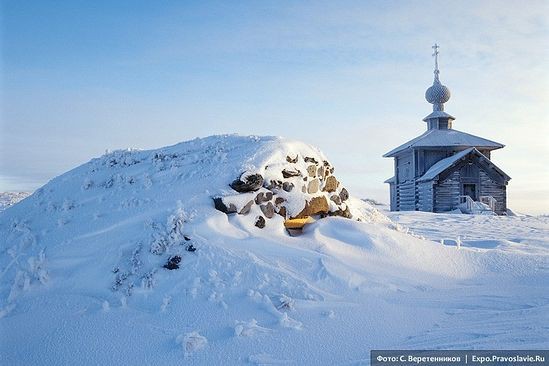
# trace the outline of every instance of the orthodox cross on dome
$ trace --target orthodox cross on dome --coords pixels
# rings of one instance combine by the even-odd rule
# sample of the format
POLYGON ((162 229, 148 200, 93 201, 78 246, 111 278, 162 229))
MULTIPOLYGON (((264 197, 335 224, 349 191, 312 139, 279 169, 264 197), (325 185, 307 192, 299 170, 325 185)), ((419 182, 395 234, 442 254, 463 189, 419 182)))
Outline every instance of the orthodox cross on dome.
POLYGON ((438 80, 439 69, 438 68, 438 58, 439 50, 438 52, 439 46, 436 42, 432 47, 434 51, 435 52, 431 55, 435 57, 435 68, 434 72, 435 76, 435 79, 438 80))
POLYGON ((449 100, 450 96, 450 91, 446 86, 442 85, 439 79, 438 58, 439 51, 439 47, 436 43, 431 47, 434 51, 432 55, 435 59, 434 80, 432 86, 428 88, 425 95, 426 99, 429 103, 433 104, 433 111, 444 111, 444 104, 449 100))

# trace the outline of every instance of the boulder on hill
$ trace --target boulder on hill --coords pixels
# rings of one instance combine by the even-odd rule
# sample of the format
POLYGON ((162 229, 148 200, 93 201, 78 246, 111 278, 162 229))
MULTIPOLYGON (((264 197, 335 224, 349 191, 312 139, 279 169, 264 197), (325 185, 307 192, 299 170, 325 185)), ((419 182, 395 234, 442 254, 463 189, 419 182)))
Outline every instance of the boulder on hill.
POLYGON ((262 175, 257 173, 251 174, 243 173, 240 178, 233 181, 230 185, 235 191, 242 193, 256 191, 263 186, 264 181, 262 175))

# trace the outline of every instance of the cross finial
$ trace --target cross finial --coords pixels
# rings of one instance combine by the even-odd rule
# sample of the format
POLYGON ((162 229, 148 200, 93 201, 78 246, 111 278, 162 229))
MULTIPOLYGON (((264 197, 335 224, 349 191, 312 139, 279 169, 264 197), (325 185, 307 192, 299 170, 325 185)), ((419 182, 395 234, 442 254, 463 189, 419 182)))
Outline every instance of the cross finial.
POLYGON ((435 59, 435 71, 434 69, 435 79, 439 80, 438 79, 438 75, 439 73, 438 66, 438 55, 439 53, 438 48, 439 50, 439 46, 436 42, 432 47, 434 51, 432 55, 435 59))

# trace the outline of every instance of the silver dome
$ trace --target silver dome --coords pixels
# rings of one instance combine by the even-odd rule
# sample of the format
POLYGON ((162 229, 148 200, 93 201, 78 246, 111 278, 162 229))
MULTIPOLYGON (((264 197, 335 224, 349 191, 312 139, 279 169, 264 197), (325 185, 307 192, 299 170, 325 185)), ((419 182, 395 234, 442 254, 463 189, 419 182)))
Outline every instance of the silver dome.
POLYGON ((428 102, 432 104, 443 104, 447 102, 450 98, 451 94, 449 89, 445 86, 441 84, 439 80, 435 80, 432 86, 427 89, 425 93, 425 97, 428 102))

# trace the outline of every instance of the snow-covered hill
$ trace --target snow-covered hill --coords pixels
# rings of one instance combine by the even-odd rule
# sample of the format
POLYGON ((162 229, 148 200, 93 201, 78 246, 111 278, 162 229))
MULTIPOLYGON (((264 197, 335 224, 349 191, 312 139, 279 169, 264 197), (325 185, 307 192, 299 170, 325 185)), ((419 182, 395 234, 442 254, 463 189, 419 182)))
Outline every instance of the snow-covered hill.
POLYGON ((27 197, 32 193, 29 192, 0 192, 0 212, 14 205, 20 201, 27 197))
POLYGON ((152 151, 125 150, 107 154, 52 180, 25 200, 0 214, 0 364, 27 364, 205 364, 366 364, 372 348, 547 348, 547 322, 549 273, 547 239, 541 238, 533 254, 524 246, 516 250, 447 247, 411 234, 364 201, 350 197, 327 158, 319 150, 304 143, 271 137, 214 136, 152 151), (306 209, 321 219, 305 227, 302 236, 289 236, 283 225, 285 218, 300 217, 306 209))

